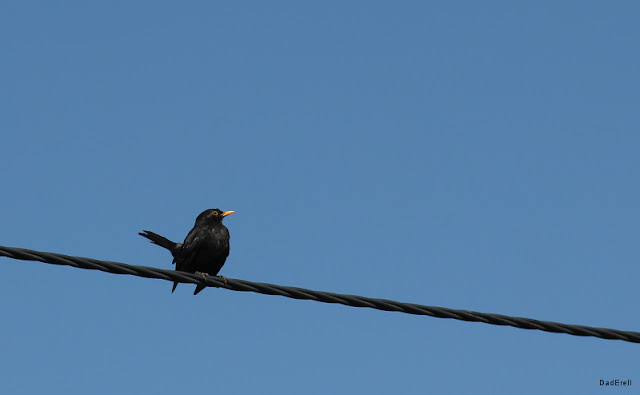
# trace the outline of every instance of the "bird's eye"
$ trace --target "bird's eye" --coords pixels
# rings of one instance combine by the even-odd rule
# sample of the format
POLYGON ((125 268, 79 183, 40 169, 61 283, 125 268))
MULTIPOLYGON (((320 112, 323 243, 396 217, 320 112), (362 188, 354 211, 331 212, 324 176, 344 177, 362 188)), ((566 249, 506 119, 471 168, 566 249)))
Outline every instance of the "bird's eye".
POLYGON ((213 211, 212 214, 214 216, 218 216, 218 212, 217 211, 213 211))

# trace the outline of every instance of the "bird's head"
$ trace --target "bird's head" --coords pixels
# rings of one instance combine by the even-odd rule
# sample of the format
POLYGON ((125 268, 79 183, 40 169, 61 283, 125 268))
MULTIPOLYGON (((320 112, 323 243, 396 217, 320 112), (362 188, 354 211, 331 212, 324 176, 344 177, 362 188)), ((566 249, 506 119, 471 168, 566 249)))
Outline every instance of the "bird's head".
POLYGON ((213 224, 217 223, 221 223, 222 219, 227 216, 234 213, 234 211, 224 211, 217 209, 209 209, 204 211, 198 216, 196 220, 196 224, 202 223, 205 224, 209 223, 213 224))

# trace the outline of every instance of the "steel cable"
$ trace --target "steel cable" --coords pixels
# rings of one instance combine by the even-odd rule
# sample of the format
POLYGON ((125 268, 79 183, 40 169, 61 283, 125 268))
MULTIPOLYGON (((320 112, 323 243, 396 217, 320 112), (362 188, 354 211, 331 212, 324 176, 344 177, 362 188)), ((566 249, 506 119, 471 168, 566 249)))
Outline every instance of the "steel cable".
POLYGON ((366 307, 380 310, 401 312, 411 314, 478 322, 495 325, 499 325, 579 336, 586 336, 640 343, 640 332, 636 332, 567 324, 494 314, 399 302, 390 300, 335 293, 228 278, 226 281, 217 276, 204 277, 199 275, 171 270, 77 257, 18 248, 0 246, 0 256, 23 260, 39 261, 50 264, 63 265, 118 274, 125 274, 149 278, 154 278, 185 283, 201 284, 206 286, 224 288, 236 291, 260 293, 270 295, 278 295, 296 299, 305 299, 328 303, 336 303, 356 307, 366 307))

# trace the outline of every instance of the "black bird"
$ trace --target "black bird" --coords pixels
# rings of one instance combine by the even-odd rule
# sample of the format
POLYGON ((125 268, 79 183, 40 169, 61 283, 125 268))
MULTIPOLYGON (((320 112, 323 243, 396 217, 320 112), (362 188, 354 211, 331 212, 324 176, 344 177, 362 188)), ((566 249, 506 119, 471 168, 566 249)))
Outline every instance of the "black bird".
MULTIPOLYGON (((230 248, 229 243, 230 235, 228 230, 222 223, 223 218, 235 212, 233 211, 222 211, 218 209, 209 209, 202 212, 196 219, 194 227, 189 233, 182 244, 173 242, 155 233, 145 230, 138 234, 148 239, 153 243, 169 250, 173 256, 173 261, 176 265, 176 271, 182 271, 199 274, 205 277, 209 275, 217 275, 228 257, 230 248)), ((198 284, 193 295, 197 294, 205 287, 198 284)), ((178 282, 173 283, 172 294, 176 289, 178 282)))

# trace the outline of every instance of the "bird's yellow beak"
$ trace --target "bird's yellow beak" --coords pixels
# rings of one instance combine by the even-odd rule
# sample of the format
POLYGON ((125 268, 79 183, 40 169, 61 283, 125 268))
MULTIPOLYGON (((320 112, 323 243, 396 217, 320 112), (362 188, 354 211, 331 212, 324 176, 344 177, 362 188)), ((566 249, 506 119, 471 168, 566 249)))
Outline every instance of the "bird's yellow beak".
POLYGON ((226 211, 222 213, 221 216, 224 217, 234 213, 236 211, 226 211))

